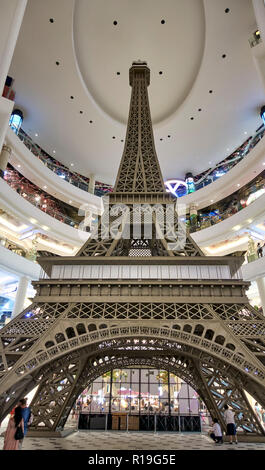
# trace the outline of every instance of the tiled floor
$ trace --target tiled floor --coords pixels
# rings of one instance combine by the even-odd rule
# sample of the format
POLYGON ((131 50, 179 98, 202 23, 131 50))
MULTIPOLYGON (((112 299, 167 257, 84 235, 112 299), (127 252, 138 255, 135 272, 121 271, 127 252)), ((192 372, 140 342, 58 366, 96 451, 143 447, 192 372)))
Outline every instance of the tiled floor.
MULTIPOLYGON (((224 444, 221 446, 216 446, 207 435, 199 434, 150 433, 138 432, 117 432, 113 431, 106 432, 100 431, 96 432, 90 431, 78 431, 64 438, 25 438, 23 446, 23 450, 176 450, 228 450, 265 450, 265 443, 240 443, 237 445, 224 444)), ((3 437, 0 437, 0 448, 3 448, 3 437)))

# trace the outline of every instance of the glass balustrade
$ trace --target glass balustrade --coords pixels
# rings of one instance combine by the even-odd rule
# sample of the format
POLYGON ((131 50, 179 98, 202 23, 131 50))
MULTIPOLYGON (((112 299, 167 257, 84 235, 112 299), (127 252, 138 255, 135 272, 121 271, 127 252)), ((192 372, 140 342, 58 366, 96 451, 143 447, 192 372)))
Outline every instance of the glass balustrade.
MULTIPOLYGON (((257 144, 263 137, 265 132, 265 127, 263 124, 253 137, 248 138, 244 143, 231 154, 213 167, 193 177, 196 191, 210 184, 218 179, 229 171, 247 155, 257 144)), ((89 192, 89 179, 77 173, 71 171, 64 165, 52 157, 37 144, 21 128, 18 133, 18 137, 35 156, 41 160, 44 165, 64 180, 84 191, 89 192)), ((96 181, 95 185, 94 194, 101 197, 108 193, 113 191, 113 187, 111 185, 96 181)), ((187 193, 183 192, 179 194, 174 195, 180 197, 187 193)))

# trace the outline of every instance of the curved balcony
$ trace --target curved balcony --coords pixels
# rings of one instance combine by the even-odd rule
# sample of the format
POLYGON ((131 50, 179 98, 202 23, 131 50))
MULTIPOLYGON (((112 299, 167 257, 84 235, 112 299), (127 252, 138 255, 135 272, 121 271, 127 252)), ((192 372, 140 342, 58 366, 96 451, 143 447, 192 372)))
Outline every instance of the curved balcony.
POLYGON ((249 206, 258 199, 265 193, 265 170, 253 180, 242 188, 239 189, 234 193, 218 202, 200 210, 197 217, 191 217, 190 223, 192 232, 204 229, 221 222, 234 215, 243 209, 249 206))
MULTIPOLYGON (((90 192, 89 188, 90 180, 89 178, 72 171, 59 161, 57 160, 46 152, 28 135, 21 128, 17 134, 18 137, 34 156, 38 158, 46 167, 61 178, 83 191, 90 192)), ((97 181, 95 182, 94 195, 101 197, 114 189, 111 185, 97 181)), ((9 136, 10 138, 10 131, 9 136)))
POLYGON ((54 197, 75 207, 85 206, 94 213, 100 213, 102 209, 102 203, 101 198, 79 188, 72 184, 70 184, 63 178, 43 164, 43 161, 35 156, 24 144, 13 131, 9 127, 6 137, 6 142, 12 149, 12 153, 10 158, 10 162, 14 168, 21 173, 39 188, 41 188, 54 197))
POLYGON ((65 204, 64 205, 58 200, 41 190, 20 174, 9 165, 5 172, 4 179, 13 190, 14 190, 29 202, 42 211, 62 222, 73 227, 77 227, 80 222, 80 217, 78 217, 77 211, 72 209, 72 207, 65 204), (66 213, 67 209, 72 211, 74 215, 72 217, 66 213))
POLYGON ((7 248, 0 245, 0 266, 1 268, 10 272, 18 276, 25 276, 33 280, 38 280, 40 276, 41 269, 39 265, 33 261, 28 259, 25 257, 7 248))
MULTIPOLYGON (((82 232, 82 239, 79 238, 77 229, 71 224, 62 223, 63 221, 51 216, 50 213, 46 213, 37 206, 34 205, 9 186, 6 181, 1 178, 0 179, 1 206, 6 212, 11 214, 19 220, 38 228, 41 233, 45 233, 58 240, 62 240, 67 243, 76 248, 82 245, 88 237, 90 233, 82 232)), ((76 226, 76 222, 70 220, 70 222, 74 222, 76 226)))
MULTIPOLYGON (((10 128, 7 134, 7 143, 10 143, 13 149, 13 154, 10 160, 13 166, 40 187, 47 186, 46 182, 50 181, 48 192, 61 200, 68 202, 77 207, 83 204, 91 204, 91 210, 98 213, 102 210, 101 203, 95 195, 101 196, 113 190, 112 186, 96 182, 94 196, 89 191, 89 179, 71 171, 67 167, 56 160, 39 147, 22 129, 17 136, 10 128), (32 154, 37 158, 32 160, 32 154), (71 184, 70 189, 66 182, 71 184), (51 178, 52 172, 55 177, 51 178)), ((196 192, 181 197, 184 204, 196 204, 198 208, 206 207, 211 199, 220 200, 233 192, 235 180, 242 185, 248 182, 256 174, 262 171, 262 165, 265 159, 265 139, 264 139, 265 127, 261 126, 254 137, 249 138, 237 149, 214 167, 194 177, 196 192)))

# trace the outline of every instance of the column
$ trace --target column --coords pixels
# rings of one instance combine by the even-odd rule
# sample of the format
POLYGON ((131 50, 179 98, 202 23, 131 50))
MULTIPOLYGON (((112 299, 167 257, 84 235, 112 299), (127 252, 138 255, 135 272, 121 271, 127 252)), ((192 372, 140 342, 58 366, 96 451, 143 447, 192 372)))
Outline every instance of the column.
POLYGON ((265 317, 265 279, 264 277, 262 278, 256 279, 256 281, 260 298, 261 302, 261 305, 263 309, 263 314, 265 317))
POLYGON ((94 194, 95 188, 95 176, 94 174, 90 174, 89 179, 89 184, 88 191, 93 194, 94 194))
POLYGON ((197 228, 197 205, 194 203, 190 205, 190 232, 195 232, 197 228))
POLYGON ((24 15, 25 9, 27 4, 27 0, 5 0, 1 2, 0 13, 0 151, 2 148, 7 130, 10 117, 14 104, 14 102, 2 97, 3 89, 5 84, 6 78, 8 74, 14 51, 20 29, 24 15))
POLYGON ((3 145, 2 150, 0 156, 0 175, 2 175, 4 171, 5 171, 12 152, 11 147, 7 146, 8 145, 3 145))
POLYGON ((12 319, 18 315, 19 313, 23 311, 24 307, 24 303, 26 298, 27 290, 29 284, 29 280, 26 276, 22 276, 19 281, 16 296, 12 313, 12 319))
POLYGON ((25 9, 27 4, 27 0, 10 0, 1 2, 0 31, 0 96, 2 93, 7 75, 9 70, 15 47, 22 22, 24 15, 25 9))

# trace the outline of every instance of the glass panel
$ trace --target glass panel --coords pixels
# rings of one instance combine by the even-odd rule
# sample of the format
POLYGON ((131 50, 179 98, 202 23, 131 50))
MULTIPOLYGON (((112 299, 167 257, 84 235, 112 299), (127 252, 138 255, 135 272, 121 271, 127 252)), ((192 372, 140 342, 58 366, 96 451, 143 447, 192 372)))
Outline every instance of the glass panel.
MULTIPOLYGON (((76 409, 86 413, 109 413, 109 401, 111 398, 111 412, 127 412, 133 414, 138 414, 141 409, 141 414, 151 414, 156 412, 161 415, 167 415, 170 410, 173 415, 179 414, 182 415, 199 415, 201 409, 199 397, 195 390, 184 382, 174 374, 169 374, 170 384, 170 401, 169 403, 168 372, 164 370, 150 369, 116 369, 113 371, 112 394, 110 398, 111 382, 110 384, 111 372, 108 372, 97 378, 93 384, 88 386, 79 397, 76 403, 76 409), (141 384, 138 382, 141 376, 141 384), (141 396, 138 395, 141 389, 141 396)), ((219 394, 224 391, 220 387, 219 394)))
POLYGON ((131 382, 139 382, 139 369, 132 369, 131 372, 131 382))
POLYGON ((121 372, 120 376, 121 382, 130 382, 131 371, 128 369, 123 369, 121 372))

